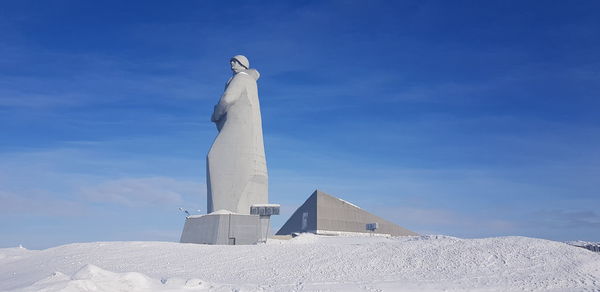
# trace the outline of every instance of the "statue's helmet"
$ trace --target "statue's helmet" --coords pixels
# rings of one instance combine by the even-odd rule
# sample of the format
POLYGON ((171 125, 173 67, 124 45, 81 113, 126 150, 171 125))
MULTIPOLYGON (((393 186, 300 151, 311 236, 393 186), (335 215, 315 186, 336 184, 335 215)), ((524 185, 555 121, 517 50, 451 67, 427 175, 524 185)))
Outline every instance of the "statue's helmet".
POLYGON ((249 61, 245 56, 241 55, 237 55, 233 57, 229 60, 234 61, 234 60, 236 61, 244 67, 246 68, 244 69, 249 69, 250 67, 249 61))

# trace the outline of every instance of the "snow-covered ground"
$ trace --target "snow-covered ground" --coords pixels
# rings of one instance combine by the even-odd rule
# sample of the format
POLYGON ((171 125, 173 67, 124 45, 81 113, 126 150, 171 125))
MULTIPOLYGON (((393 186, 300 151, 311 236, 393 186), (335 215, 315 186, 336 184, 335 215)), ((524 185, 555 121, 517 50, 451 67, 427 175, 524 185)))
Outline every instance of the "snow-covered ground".
POLYGON ((146 291, 397 291, 600 291, 600 254, 559 242, 523 237, 506 237, 475 239, 461 239, 443 236, 399 237, 320 236, 305 234, 290 240, 272 240, 266 244, 251 246, 216 246, 162 242, 106 242, 70 244, 39 251, 20 248, 0 249, 0 291, 146 291))

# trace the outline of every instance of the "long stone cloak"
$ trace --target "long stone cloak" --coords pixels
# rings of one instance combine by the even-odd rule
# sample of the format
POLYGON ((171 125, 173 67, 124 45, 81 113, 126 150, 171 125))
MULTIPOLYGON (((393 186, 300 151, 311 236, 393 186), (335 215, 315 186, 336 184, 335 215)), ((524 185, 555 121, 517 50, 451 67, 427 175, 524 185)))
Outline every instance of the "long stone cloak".
POLYGON ((207 212, 211 213, 218 210, 228 210, 236 213, 249 214, 251 204, 268 204, 268 178, 263 140, 261 115, 256 82, 260 74, 252 68, 235 74, 228 82, 224 93, 215 108, 213 118, 217 125, 219 132, 207 156, 207 212))

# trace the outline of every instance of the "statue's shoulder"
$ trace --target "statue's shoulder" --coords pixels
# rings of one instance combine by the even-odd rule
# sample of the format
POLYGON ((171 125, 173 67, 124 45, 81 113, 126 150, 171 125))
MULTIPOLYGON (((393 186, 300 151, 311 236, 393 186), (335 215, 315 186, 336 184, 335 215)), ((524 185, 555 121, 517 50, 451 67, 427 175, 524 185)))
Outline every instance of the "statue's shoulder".
POLYGON ((239 74, 240 78, 249 78, 255 81, 259 79, 260 75, 258 71, 254 69, 249 69, 242 71, 235 75, 238 76, 239 74))

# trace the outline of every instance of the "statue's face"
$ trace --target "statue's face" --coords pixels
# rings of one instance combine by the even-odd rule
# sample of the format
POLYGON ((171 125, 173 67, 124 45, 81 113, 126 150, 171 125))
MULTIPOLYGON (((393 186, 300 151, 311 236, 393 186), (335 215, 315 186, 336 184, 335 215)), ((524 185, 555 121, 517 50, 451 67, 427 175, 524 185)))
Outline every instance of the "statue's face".
POLYGON ((235 60, 231 59, 230 62, 231 69, 234 73, 238 73, 245 69, 240 63, 235 60))

